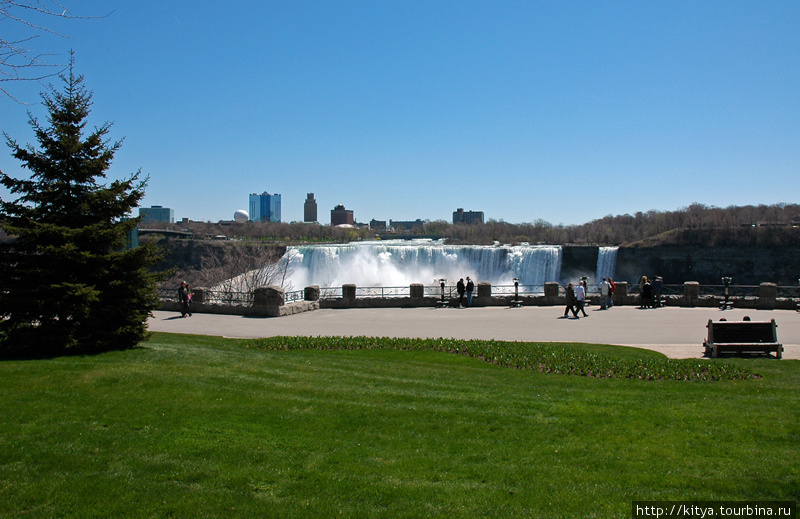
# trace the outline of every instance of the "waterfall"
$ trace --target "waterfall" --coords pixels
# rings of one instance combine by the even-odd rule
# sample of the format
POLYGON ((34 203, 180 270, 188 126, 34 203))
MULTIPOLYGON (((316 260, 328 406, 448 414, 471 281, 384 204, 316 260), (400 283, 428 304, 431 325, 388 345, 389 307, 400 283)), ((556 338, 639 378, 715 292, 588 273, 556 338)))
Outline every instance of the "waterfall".
POLYGON ((519 278, 521 285, 542 285, 546 282, 559 281, 561 266, 561 247, 544 245, 494 246, 468 246, 446 245, 441 242, 429 240, 359 242, 345 245, 319 245, 290 247, 287 251, 289 258, 289 284, 296 289, 312 285, 334 287, 349 283, 364 287, 375 286, 408 286, 413 283, 438 284, 438 279, 445 278, 448 284, 455 284, 458 279, 469 277, 476 281, 489 281, 493 286, 513 284, 513 278, 519 278))
POLYGON ((595 283, 599 284, 603 278, 615 277, 615 273, 618 247, 600 247, 598 251, 598 257, 596 271, 595 283))

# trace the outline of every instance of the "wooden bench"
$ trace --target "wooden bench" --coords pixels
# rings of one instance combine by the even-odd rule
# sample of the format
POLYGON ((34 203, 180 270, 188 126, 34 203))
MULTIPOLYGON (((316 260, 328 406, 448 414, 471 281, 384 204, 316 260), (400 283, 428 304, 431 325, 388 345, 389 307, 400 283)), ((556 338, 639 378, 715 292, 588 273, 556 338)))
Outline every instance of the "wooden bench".
POLYGON ((722 353, 762 353, 766 354, 774 352, 778 359, 782 358, 783 345, 777 342, 776 324, 774 319, 767 321, 708 321, 708 338, 704 341, 705 355, 715 358, 722 353))

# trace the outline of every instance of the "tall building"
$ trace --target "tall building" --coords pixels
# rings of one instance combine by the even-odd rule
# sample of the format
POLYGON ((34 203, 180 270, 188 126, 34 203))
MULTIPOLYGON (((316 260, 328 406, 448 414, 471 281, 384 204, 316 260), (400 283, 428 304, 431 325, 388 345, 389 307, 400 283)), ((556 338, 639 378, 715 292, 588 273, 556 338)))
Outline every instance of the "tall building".
POLYGON ((249 213, 251 221, 268 222, 281 222, 281 194, 270 194, 266 192, 259 195, 254 193, 249 196, 249 213))
POLYGON ((461 223, 466 224, 484 224, 484 215, 482 211, 464 211, 463 208, 458 208, 453 214, 453 224, 457 224, 461 223))
POLYGON ((141 223, 174 223, 174 209, 154 205, 149 208, 139 208, 139 216, 141 219, 141 223))
POLYGON ((317 216, 317 203, 314 197, 314 193, 308 193, 304 205, 304 222, 310 223, 318 221, 317 216))
POLYGON ((338 204, 331 212, 331 226, 344 225, 354 225, 355 222, 354 217, 354 212, 351 210, 346 210, 343 204, 338 204))

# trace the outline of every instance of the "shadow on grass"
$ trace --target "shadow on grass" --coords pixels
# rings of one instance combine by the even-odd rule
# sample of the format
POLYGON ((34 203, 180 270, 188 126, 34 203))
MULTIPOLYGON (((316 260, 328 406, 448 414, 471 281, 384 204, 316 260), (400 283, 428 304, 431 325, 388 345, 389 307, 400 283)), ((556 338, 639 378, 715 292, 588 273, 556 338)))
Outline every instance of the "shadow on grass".
POLYGON ((91 357, 115 351, 124 351, 145 349, 144 345, 151 335, 149 332, 140 337, 139 342, 131 346, 123 345, 116 347, 105 343, 101 346, 95 343, 70 347, 66 347, 52 336, 46 337, 41 337, 34 333, 24 333, 17 336, 5 333, 4 329, 0 329, 0 361, 23 361, 50 360, 60 358, 70 358, 91 357))
POLYGON ((116 351, 131 351, 147 349, 146 347, 139 345, 129 348, 112 349, 104 351, 81 351, 77 350, 55 351, 0 351, 0 362, 9 361, 27 361, 50 360, 61 358, 89 358, 116 351))

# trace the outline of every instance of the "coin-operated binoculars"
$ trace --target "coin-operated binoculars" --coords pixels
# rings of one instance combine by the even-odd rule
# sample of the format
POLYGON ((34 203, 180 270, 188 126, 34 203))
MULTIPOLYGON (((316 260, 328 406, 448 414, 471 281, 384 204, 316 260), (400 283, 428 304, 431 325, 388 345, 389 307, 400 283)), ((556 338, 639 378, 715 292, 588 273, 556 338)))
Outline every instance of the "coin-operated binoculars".
POLYGON ((445 293, 446 279, 441 277, 438 281, 440 285, 441 291, 441 297, 439 301, 437 301, 436 308, 443 308, 449 306, 449 302, 445 299, 445 293))
POLYGON ((510 303, 512 308, 517 308, 523 306, 523 302, 519 298, 519 278, 514 278, 514 297, 510 303))
POLYGON ((721 310, 733 309, 733 301, 730 300, 731 294, 731 285, 732 277, 722 277, 722 281, 724 286, 724 301, 720 305, 721 310))

